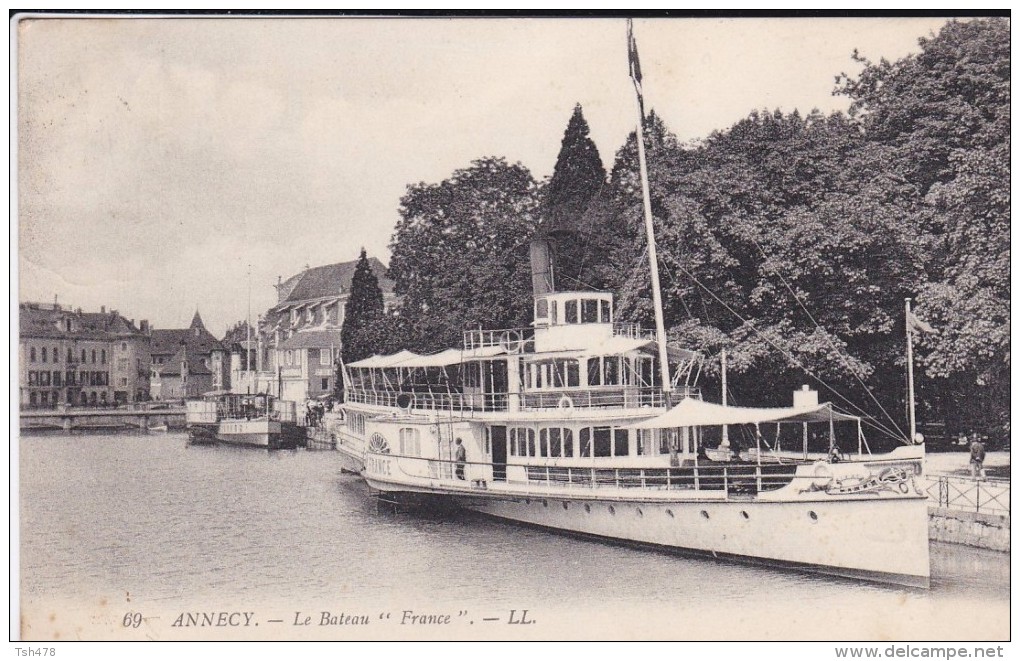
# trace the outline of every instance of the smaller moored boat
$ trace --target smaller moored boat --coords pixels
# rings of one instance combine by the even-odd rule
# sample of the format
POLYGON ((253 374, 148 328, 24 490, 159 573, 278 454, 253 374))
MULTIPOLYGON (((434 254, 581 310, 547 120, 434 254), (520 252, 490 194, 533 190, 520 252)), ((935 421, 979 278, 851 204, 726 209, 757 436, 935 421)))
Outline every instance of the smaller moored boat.
POLYGON ((190 442, 194 444, 210 444, 217 443, 271 449, 286 449, 304 446, 307 441, 305 427, 298 424, 295 404, 264 394, 246 395, 213 390, 201 399, 187 401, 186 422, 190 442))

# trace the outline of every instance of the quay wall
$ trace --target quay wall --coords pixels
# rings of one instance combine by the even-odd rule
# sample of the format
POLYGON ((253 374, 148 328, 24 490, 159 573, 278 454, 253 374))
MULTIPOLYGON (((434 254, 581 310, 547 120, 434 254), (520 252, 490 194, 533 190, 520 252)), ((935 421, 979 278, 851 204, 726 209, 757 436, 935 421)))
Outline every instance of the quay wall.
POLYGON ((148 429, 165 425, 169 429, 185 429, 185 410, 182 406, 173 408, 146 410, 118 409, 108 410, 83 408, 79 409, 72 408, 48 410, 21 411, 19 415, 19 427, 22 432, 41 431, 75 431, 127 429, 148 429))
POLYGON ((966 511, 944 507, 929 507, 929 538, 932 540, 1006 552, 1010 552, 1010 515, 1004 514, 966 511))

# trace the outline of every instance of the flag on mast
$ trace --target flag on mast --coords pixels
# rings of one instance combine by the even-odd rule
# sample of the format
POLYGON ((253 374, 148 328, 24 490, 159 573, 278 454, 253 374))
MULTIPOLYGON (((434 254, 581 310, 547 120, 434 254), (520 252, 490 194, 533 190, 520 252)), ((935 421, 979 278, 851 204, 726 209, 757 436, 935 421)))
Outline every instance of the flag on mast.
POLYGON ((913 312, 909 311, 907 313, 907 324, 909 329, 912 330, 927 333, 934 333, 935 329, 930 325, 918 317, 913 312))
POLYGON ((633 32, 633 23, 632 19, 628 19, 628 50, 629 72, 633 82, 641 112, 642 121, 644 117, 644 109, 642 85, 642 77, 636 42, 633 32))

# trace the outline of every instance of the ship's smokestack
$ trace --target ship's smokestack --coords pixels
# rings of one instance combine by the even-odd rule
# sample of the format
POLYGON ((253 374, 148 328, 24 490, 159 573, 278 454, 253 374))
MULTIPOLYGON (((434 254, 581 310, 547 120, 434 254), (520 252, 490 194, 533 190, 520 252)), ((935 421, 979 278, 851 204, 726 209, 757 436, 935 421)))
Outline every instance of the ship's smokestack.
POLYGON ((545 236, 539 236, 532 239, 530 246, 530 259, 534 297, 538 297, 555 291, 554 278, 553 250, 549 238, 545 236))

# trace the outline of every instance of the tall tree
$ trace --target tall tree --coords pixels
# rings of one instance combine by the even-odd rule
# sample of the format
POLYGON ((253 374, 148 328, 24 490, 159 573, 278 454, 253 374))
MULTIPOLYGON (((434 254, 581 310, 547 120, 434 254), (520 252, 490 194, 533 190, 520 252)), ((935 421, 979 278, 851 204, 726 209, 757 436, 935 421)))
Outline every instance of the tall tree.
POLYGON ((376 277, 371 268, 367 256, 366 250, 362 248, 352 279, 351 292, 345 306, 344 320, 341 331, 342 353, 344 361, 348 363, 368 357, 380 351, 384 343, 381 326, 385 324, 383 296, 376 277))
POLYGON ((544 188, 542 208, 544 225, 549 227, 574 226, 593 198, 604 186, 606 175, 597 147, 590 137, 590 128, 584 117, 581 105, 577 104, 566 127, 552 177, 544 188))
POLYGON ((918 356, 928 378, 928 397, 935 398, 934 406, 966 427, 1008 429, 1010 344, 1010 190, 1010 24, 1005 18, 948 23, 935 37, 920 39, 921 52, 894 62, 873 63, 858 57, 866 66, 857 78, 843 76, 838 91, 852 98, 851 114, 863 129, 875 154, 872 168, 897 176, 901 187, 911 192, 923 211, 914 218, 919 242, 928 250, 927 281, 916 287, 918 314, 926 316, 938 332, 919 336, 918 356))
POLYGON ((461 345, 463 329, 474 327, 495 328, 525 326, 531 321, 531 290, 528 245, 538 223, 538 186, 524 165, 507 163, 504 159, 491 157, 474 161, 468 168, 455 171, 451 177, 437 184, 420 183, 409 187, 401 201, 400 216, 391 244, 392 256, 389 274, 402 301, 399 326, 404 334, 405 348, 422 351, 461 345))

